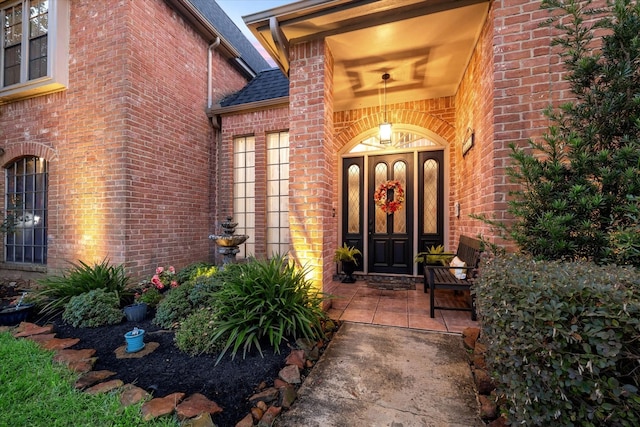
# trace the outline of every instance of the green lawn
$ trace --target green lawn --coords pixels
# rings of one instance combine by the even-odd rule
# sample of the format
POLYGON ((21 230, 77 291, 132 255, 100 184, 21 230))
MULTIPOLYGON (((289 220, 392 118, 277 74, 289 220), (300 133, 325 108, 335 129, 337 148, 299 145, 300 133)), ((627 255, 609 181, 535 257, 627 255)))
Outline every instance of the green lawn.
POLYGON ((76 390, 73 385, 78 376, 63 366, 52 363, 52 352, 43 350, 33 342, 23 339, 16 340, 6 331, 0 334, 0 425, 48 427, 67 426, 79 427, 84 426, 175 426, 179 425, 172 417, 145 423, 140 416, 140 404, 124 408, 120 405, 118 392, 95 396, 76 390))

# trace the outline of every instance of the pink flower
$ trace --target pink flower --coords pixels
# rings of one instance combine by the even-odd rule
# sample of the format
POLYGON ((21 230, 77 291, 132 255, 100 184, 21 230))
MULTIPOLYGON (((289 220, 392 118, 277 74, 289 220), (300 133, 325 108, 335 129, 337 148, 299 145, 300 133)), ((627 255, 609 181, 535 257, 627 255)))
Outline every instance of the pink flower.
POLYGON ((154 285, 159 289, 162 289, 164 286, 158 275, 157 274, 152 277, 151 282, 154 285))
POLYGON ((170 282, 172 283, 170 284, 172 288, 175 288, 179 286, 177 285, 179 285, 177 281, 173 280, 175 281, 170 282))
POLYGON ((169 266, 169 268, 168 269, 171 274, 175 274, 175 272, 176 272, 174 267, 173 266, 169 266))
POLYGON ((159 275, 163 273, 164 272, 164 268, 160 266, 156 268, 156 275, 159 275))

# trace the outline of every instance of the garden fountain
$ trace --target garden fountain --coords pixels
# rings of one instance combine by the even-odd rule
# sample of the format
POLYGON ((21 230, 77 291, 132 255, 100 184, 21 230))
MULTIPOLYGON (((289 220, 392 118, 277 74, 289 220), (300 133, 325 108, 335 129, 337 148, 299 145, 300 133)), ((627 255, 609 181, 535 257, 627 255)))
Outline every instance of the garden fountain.
POLYGON ((235 262, 236 255, 240 250, 239 245, 245 242, 250 237, 247 235, 235 235, 234 233, 238 223, 233 221, 233 216, 228 216, 225 221, 221 222, 220 224, 223 230, 222 235, 210 235, 209 239, 213 239, 218 247, 218 253, 223 254, 223 266, 235 262))
POLYGON ((12 326, 17 324, 27 319, 34 305, 33 303, 24 303, 23 301, 28 292, 23 292, 17 303, 15 305, 11 304, 7 306, 0 306, 0 325, 12 326))

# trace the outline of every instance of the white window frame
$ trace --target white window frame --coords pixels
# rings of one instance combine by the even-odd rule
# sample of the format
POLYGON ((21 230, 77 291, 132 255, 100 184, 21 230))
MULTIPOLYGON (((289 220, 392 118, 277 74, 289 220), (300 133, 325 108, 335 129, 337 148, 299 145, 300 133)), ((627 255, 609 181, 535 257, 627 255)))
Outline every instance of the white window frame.
POLYGON ((2 22, 2 29, 0 33, 0 104, 63 90, 68 87, 69 75, 68 71, 69 57, 70 0, 49 0, 48 7, 47 56, 47 71, 45 76, 29 80, 28 75, 29 7, 30 0, 12 0, 4 1, 0 0, 0 22, 2 22), (22 50, 21 76, 19 83, 4 86, 4 62, 5 58, 4 49, 4 25, 5 9, 21 4, 23 9, 22 50))
POLYGON ((267 256, 271 257, 277 254, 284 255, 290 251, 289 203, 289 132, 276 132, 267 135, 267 217, 266 225, 267 229, 266 241, 267 245, 267 256))
POLYGON ((234 234, 245 235, 250 236, 245 243, 239 246, 239 251, 238 256, 244 258, 255 255, 255 229, 256 231, 255 218, 256 212, 255 207, 256 203, 255 190, 256 183, 255 170, 255 163, 256 145, 254 136, 234 137, 233 186, 233 205, 234 219, 238 224, 234 234))

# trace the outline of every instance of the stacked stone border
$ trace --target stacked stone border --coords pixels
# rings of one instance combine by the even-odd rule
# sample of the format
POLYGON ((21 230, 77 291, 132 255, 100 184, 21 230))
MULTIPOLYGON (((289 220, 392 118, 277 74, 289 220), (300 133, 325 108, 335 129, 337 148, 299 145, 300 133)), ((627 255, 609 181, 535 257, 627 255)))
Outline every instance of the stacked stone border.
POLYGON ((496 387, 488 371, 485 356, 487 345, 481 341, 481 329, 475 327, 464 329, 462 333, 463 343, 465 348, 468 352, 470 366, 476 388, 481 420, 491 427, 506 427, 508 424, 507 419, 500 409, 500 399, 496 392, 496 387))

